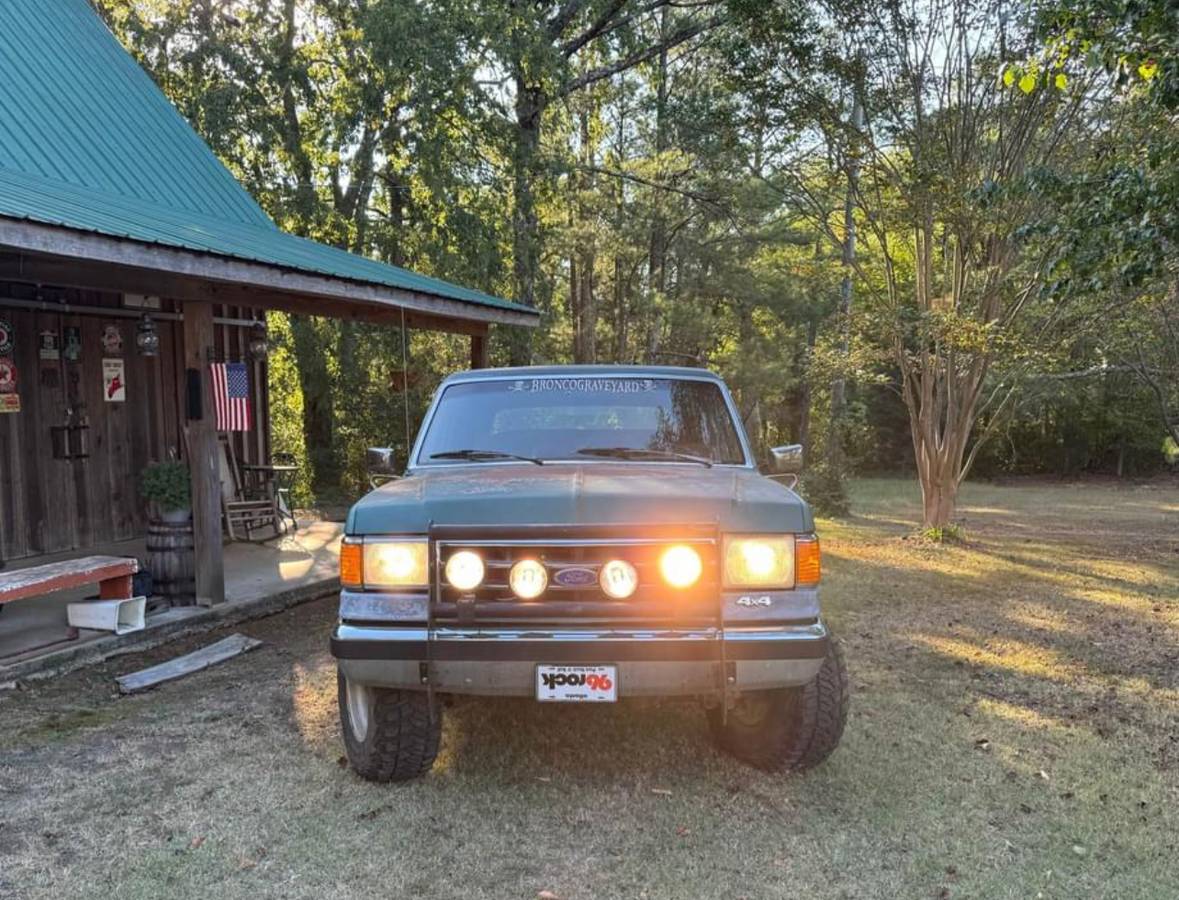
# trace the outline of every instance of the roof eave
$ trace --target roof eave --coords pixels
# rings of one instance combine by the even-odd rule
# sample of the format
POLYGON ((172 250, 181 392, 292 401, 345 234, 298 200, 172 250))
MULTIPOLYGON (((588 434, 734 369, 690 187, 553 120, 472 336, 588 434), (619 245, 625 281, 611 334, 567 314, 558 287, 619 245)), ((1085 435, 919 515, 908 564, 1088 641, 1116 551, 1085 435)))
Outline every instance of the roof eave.
MULTIPOLYGON (((512 307, 493 305, 327 275, 316 274, 276 265, 142 241, 0 215, 0 248, 82 260, 87 262, 251 288, 259 291, 327 301, 320 315, 333 316, 352 308, 353 312, 401 310, 463 321, 537 327, 540 313, 519 305, 512 307)), ((256 305, 263 307, 284 308, 260 298, 256 305)))

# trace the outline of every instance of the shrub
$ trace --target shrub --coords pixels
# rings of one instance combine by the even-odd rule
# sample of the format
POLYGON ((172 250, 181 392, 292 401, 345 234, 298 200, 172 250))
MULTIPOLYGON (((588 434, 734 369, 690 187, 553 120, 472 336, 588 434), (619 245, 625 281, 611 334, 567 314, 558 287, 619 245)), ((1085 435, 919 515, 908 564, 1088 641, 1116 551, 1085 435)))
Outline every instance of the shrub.
POLYGON ((185 464, 173 461, 150 463, 145 469, 140 479, 140 493, 145 500, 156 503, 163 511, 168 512, 191 508, 191 491, 189 471, 185 464))

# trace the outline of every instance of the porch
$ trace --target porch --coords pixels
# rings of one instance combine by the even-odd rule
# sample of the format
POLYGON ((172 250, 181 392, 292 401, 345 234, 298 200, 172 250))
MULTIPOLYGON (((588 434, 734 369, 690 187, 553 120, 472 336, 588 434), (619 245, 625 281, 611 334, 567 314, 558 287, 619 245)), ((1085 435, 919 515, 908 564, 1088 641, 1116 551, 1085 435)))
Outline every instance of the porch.
MULTIPOLYGON (((45 28, 44 3, 18 3, 0 31, 0 76, 13 100, 0 109, 0 321, 0 565, 8 569, 98 553, 143 555, 143 541, 167 516, 191 509, 191 529, 170 537, 185 565, 162 563, 178 586, 171 609, 154 620, 149 635, 283 602, 300 592, 330 591, 337 526, 301 528, 292 545, 222 545, 233 512, 278 499, 276 462, 271 441, 266 323, 268 311, 398 328, 404 348, 408 330, 444 331, 468 339, 472 366, 487 366, 491 326, 535 328, 540 316, 533 308, 377 260, 375 244, 353 253, 282 231, 111 35, 89 3, 55 2, 54 28, 45 28), (143 474, 152 463, 179 462, 162 492, 144 490, 143 474), (223 473, 237 465, 273 477, 261 491, 223 473)), ((54 637, 70 596, 12 601, 0 615, 0 655, 54 637)), ((59 652, 79 656, 111 639, 92 638, 59 652)), ((14 679, 13 667, 0 660, 0 681, 14 679)))
MULTIPOLYGON (((82 630, 78 639, 66 642, 66 605, 96 593, 92 587, 16 601, 3 605, 0 620, 0 685, 40 671, 59 671, 110 656, 162 642, 184 632, 255 617, 334 592, 337 585, 337 561, 343 525, 337 522, 301 519, 297 530, 267 543, 231 543, 224 547, 225 601, 212 608, 161 604, 159 611, 149 611, 144 630, 120 636, 101 631, 82 630)), ((144 538, 105 543, 75 551, 41 555, 10 562, 5 572, 93 554, 146 558, 144 538)))

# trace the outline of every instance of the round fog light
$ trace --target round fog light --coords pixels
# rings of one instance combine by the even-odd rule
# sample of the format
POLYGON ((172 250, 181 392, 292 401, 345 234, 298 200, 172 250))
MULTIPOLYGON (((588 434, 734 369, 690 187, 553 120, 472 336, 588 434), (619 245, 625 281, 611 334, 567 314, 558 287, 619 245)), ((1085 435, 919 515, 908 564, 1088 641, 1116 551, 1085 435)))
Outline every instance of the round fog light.
POLYGON ((638 579, 635 567, 627 561, 614 559, 607 562, 600 570, 599 581, 602 591, 613 599, 626 599, 634 593, 638 585, 638 579))
POLYGON ((473 551, 463 550, 452 555, 448 560, 445 567, 445 572, 447 580, 452 586, 462 591, 472 591, 482 583, 484 576, 484 565, 482 559, 473 551))
POLYGON ((512 566, 509 576, 509 584, 514 594, 521 599, 528 600, 534 599, 542 594, 547 586, 548 578, 546 568, 539 562, 532 559, 522 559, 512 566))
POLYGON ((677 545, 669 548, 663 553, 660 559, 660 571, 666 582, 673 587, 684 589, 692 586, 698 580, 702 573, 702 563, 699 555, 695 549, 685 545, 677 545))

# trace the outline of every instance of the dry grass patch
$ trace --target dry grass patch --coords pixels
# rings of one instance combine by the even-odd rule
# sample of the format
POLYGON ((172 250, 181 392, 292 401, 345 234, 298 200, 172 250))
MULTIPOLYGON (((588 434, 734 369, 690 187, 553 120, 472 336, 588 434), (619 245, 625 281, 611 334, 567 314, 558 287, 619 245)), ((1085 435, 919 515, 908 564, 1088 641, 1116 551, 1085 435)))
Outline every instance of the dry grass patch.
POLYGON ((401 787, 369 785, 341 766, 333 667, 325 642, 335 612, 330 601, 298 608, 244 629, 267 643, 256 653, 141 696, 118 698, 112 676, 188 649, 179 645, 0 696, 0 895, 15 898, 396 897, 533 898, 544 889, 562 897, 1173 897, 1179 876, 1179 539, 1179 488, 969 487, 964 497, 966 544, 935 547, 904 539, 917 522, 917 493, 907 481, 858 484, 855 519, 823 523, 828 615, 845 640, 855 691, 846 742, 822 768, 797 778, 766 777, 712 751, 698 709, 685 702, 646 702, 588 709, 503 701, 468 701, 447 710, 443 754, 430 777, 401 787))

